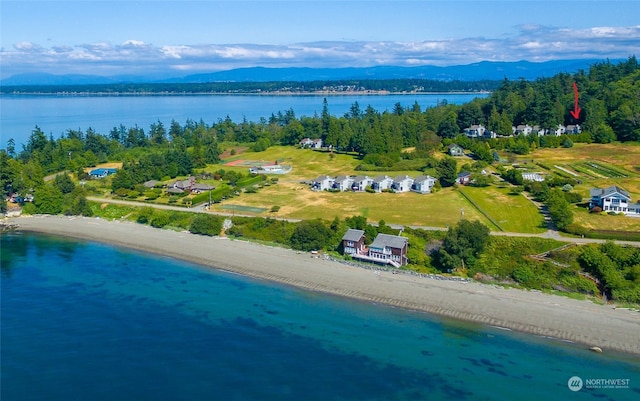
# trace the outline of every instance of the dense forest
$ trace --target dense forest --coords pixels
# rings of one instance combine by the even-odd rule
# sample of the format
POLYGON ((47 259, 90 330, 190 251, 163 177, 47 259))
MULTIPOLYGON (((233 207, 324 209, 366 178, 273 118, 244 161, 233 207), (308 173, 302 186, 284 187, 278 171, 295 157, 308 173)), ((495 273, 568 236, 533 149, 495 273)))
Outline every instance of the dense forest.
POLYGON ((303 82, 293 81, 243 82, 176 83, 149 83, 74 85, 38 85, 6 86, 0 87, 0 93, 5 94, 116 94, 206 94, 218 93, 237 94, 264 94, 281 92, 294 93, 342 92, 364 92, 369 91, 396 92, 471 92, 492 91, 500 85, 500 81, 486 80, 469 82, 456 80, 450 81, 418 79, 381 79, 379 80, 319 80, 303 82))
MULTIPOLYGON (((361 159, 361 169, 422 170, 435 167, 442 186, 452 185, 456 170, 455 161, 434 159, 431 153, 450 143, 457 143, 472 151, 478 163, 493 164, 498 150, 524 155, 539 147, 571 147, 574 142, 597 143, 640 141, 640 67, 634 56, 625 61, 615 65, 607 62, 594 64, 589 70, 530 81, 503 81, 488 97, 460 105, 442 103, 424 110, 417 102, 409 108, 397 104, 391 111, 381 113, 371 107, 354 103, 344 116, 331 115, 329 101, 325 99, 322 114, 298 118, 292 109, 273 113, 267 120, 235 122, 228 118, 209 124, 202 121, 171 122, 168 127, 159 121, 147 128, 118 126, 105 133, 70 129, 59 138, 48 136, 36 126, 22 149, 17 149, 13 139, 9 139, 5 150, 0 150, 0 186, 3 192, 0 206, 5 210, 7 197, 13 194, 34 195, 34 203, 27 206, 34 212, 90 215, 95 212, 87 203, 84 189, 64 174, 45 182, 45 176, 64 171, 72 172, 76 179, 86 178, 84 169, 102 162, 123 161, 123 166, 113 178, 112 191, 134 189, 146 180, 159 180, 192 174, 195 170, 220 162, 221 143, 243 143, 258 152, 276 144, 297 146, 303 138, 319 138, 335 152, 348 152, 361 159), (580 124, 583 133, 558 136, 512 135, 512 127, 522 124, 552 129, 559 125, 580 124), (481 124, 497 134, 496 139, 469 138, 462 133, 466 127, 481 124), (580 90, 581 113, 574 115, 574 82, 580 90)), ((592 250, 579 260, 583 268, 601 279, 609 296, 640 303, 637 287, 629 283, 640 281, 637 266, 637 254, 604 248, 592 250)), ((559 228, 571 228, 571 220, 567 214, 568 200, 560 189, 571 182, 558 180, 527 188, 533 195, 546 202, 559 228)), ((443 253, 430 257, 412 247, 410 261, 422 266, 438 266, 446 272, 460 258, 482 264, 483 248, 471 255, 457 255, 460 240, 454 228, 443 253)), ((340 225, 364 224, 315 222, 277 231, 288 235, 281 242, 302 249, 306 248, 306 237, 312 232, 330 234, 340 225)), ((520 283, 534 280, 526 266, 506 274, 520 283)), ((236 224, 237 235, 249 235, 256 223, 236 224)), ((215 233, 217 225, 211 228, 206 221, 199 221, 194 229, 215 233)), ((503 178, 519 186, 523 179, 503 170, 503 178)), ((422 233, 412 233, 412 241, 427 241, 422 233)), ((469 271, 474 273, 474 262, 469 262, 469 271)), ((265 224, 283 224, 267 220, 265 224)), ((407 82, 408 87, 414 87, 415 83, 407 82)), ((330 241, 326 246, 336 248, 330 241)))

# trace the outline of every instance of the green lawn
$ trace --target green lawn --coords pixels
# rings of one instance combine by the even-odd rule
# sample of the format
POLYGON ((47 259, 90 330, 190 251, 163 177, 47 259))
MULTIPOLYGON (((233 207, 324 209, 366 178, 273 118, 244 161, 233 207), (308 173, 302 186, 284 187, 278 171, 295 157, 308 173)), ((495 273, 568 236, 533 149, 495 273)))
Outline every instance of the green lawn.
POLYGON ((495 186, 483 187, 485 188, 469 187, 462 187, 459 190, 464 192, 475 204, 480 209, 502 228, 503 231, 513 232, 536 233, 540 233, 546 231, 543 217, 536 206, 523 195, 509 195, 510 188, 500 188, 495 186))

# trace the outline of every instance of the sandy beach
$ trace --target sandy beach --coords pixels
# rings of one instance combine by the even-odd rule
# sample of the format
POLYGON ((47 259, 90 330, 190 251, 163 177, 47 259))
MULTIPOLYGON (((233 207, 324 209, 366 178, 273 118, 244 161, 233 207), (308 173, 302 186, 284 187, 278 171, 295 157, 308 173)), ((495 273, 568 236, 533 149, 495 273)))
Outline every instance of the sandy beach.
POLYGON ((640 313, 635 311, 531 291, 511 289, 471 282, 444 281, 382 271, 369 270, 315 257, 306 253, 223 238, 194 235, 189 233, 158 229, 130 222, 76 217, 48 216, 36 216, 9 219, 24 230, 97 241, 175 258, 260 279, 269 280, 310 290, 421 311, 452 318, 576 342, 588 347, 597 346, 605 351, 612 350, 640 355, 640 313))

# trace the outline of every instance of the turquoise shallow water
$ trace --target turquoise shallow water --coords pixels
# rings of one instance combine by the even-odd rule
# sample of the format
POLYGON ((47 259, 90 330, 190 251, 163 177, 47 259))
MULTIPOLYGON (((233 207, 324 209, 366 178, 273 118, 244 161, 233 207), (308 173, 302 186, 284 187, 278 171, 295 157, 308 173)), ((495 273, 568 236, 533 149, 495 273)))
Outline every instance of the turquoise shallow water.
POLYGON ((563 399, 640 400, 640 362, 627 355, 589 353, 581 346, 470 324, 443 320, 420 313, 322 295, 99 244, 25 233, 15 233, 2 236, 1 307, 1 400, 381 400, 544 400, 563 399), (586 379, 629 379, 626 388, 585 388, 575 392, 568 389, 568 379, 573 376, 586 379))

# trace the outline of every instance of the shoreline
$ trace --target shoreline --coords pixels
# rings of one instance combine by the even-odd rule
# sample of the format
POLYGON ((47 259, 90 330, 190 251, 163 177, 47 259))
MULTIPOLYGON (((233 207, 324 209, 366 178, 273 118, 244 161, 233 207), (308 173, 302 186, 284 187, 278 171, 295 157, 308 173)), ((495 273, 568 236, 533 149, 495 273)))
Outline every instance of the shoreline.
POLYGON ((158 229, 132 222, 91 218, 56 216, 23 217, 7 219, 19 226, 18 231, 34 232, 94 241, 178 259, 215 269, 292 286, 302 289, 429 313, 434 315, 581 344, 588 348, 599 347, 605 350, 640 355, 640 313, 630 310, 533 291, 522 290, 472 282, 437 280, 383 271, 369 270, 311 256, 307 253, 224 238, 202 236, 189 233, 158 229))
POLYGON ((278 90, 274 91, 254 92, 63 92, 20 92, 0 93, 3 96, 39 96, 44 97, 48 96, 53 97, 132 97, 155 96, 263 96, 376 96, 399 95, 472 95, 483 95, 490 94, 490 91, 448 91, 444 92, 422 91, 397 91, 375 90, 351 91, 289 91, 278 90))

